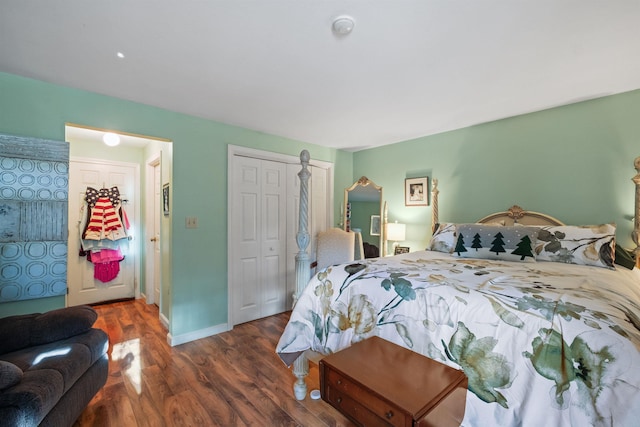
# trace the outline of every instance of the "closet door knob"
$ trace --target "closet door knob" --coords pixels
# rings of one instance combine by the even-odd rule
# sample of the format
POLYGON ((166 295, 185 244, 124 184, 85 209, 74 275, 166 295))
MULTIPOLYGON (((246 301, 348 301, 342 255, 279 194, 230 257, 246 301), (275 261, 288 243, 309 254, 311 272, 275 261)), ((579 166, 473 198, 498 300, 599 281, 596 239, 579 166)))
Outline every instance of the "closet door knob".
POLYGON ((155 242, 159 239, 156 237, 154 237, 150 239, 151 242, 155 242))

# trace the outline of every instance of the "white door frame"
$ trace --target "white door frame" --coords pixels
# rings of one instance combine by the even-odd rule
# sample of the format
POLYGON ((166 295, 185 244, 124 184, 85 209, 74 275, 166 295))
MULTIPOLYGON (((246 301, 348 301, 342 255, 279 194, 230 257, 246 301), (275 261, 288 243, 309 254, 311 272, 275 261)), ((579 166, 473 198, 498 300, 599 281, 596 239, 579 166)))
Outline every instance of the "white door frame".
MULTIPOLYGON (((160 307, 161 301, 155 301, 154 282, 152 279, 155 275, 154 268, 154 262, 149 262, 149 257, 155 257, 155 253, 154 242, 151 241, 151 236, 154 236, 154 210, 153 206, 155 195, 155 167, 161 166, 161 152, 157 152, 150 157, 146 162, 145 179, 145 264, 145 295, 147 304, 151 304, 155 303, 160 307)), ((162 293, 160 293, 160 300, 162 297, 162 293)))
MULTIPOLYGON (((250 157, 263 160, 267 160, 279 162, 287 164, 296 164, 301 166, 299 157, 233 145, 228 145, 227 180, 227 243, 227 284, 228 306, 227 331, 233 329, 233 293, 230 287, 233 282, 233 258, 229 255, 234 253, 232 245, 233 241, 229 218, 233 216, 232 207, 234 166, 233 157, 238 156, 250 157)), ((328 187, 330 190, 327 216, 328 215, 332 224, 334 199, 333 187, 334 171, 333 173, 334 163, 311 159, 310 165, 320 167, 328 170, 328 187)))

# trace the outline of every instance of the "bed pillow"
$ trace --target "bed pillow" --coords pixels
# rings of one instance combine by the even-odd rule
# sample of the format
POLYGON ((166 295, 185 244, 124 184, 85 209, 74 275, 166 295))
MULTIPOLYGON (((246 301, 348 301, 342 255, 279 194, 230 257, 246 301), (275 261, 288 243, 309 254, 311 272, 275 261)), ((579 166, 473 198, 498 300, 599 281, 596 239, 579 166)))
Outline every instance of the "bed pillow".
POLYGON ((454 247, 455 239, 454 241, 454 236, 456 228, 456 225, 452 223, 440 223, 436 225, 436 229, 429 244, 428 250, 442 252, 447 253, 451 253, 454 247))
POLYGON ((587 265, 614 269, 615 251, 615 242, 616 224, 602 224, 589 226, 548 226, 540 227, 536 247, 537 259, 541 261, 549 261, 583 265, 587 265))
POLYGON ((456 234, 453 255, 465 258, 475 258, 525 262, 536 262, 536 254, 534 250, 537 239, 538 229, 533 227, 488 225, 484 224, 459 224, 456 228, 456 234))
MULTIPOLYGON (((455 245, 455 241, 456 223, 440 223, 436 225, 436 229, 433 235, 427 250, 436 251, 447 253, 451 253, 455 245)), ((505 226, 504 221, 498 221, 489 223, 490 225, 505 226)))

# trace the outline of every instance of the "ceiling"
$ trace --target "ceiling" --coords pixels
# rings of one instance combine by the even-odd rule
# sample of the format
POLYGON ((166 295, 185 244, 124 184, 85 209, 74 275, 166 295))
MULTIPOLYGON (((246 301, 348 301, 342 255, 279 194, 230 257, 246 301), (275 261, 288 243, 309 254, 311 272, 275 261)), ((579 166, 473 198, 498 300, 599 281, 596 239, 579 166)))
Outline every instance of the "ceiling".
POLYGON ((493 120, 640 88, 640 0, 519 0, 375 0, 207 0, 121 0, 99 1, 73 0, 2 0, 0 4, 0 71, 103 94, 305 142, 353 151, 397 142, 493 120), (341 37, 331 32, 332 20, 345 14, 355 18, 353 33, 341 37))

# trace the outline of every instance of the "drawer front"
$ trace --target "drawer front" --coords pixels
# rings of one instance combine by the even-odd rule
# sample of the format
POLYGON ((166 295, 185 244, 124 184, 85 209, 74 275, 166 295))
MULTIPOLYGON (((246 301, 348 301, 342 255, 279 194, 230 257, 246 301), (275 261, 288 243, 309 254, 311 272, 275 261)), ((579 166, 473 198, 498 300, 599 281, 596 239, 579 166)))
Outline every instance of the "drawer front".
POLYGON ((398 427, 411 426, 413 422, 412 416, 377 396, 369 390, 363 387, 358 383, 330 369, 326 369, 325 372, 328 387, 333 389, 335 393, 341 393, 341 397, 347 396, 367 409, 381 419, 386 421, 383 425, 398 427))
POLYGON ((362 405, 344 393, 328 385, 326 392, 327 401, 334 407, 353 421, 363 426, 370 427, 388 427, 391 425, 382 419, 362 405))

